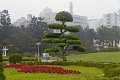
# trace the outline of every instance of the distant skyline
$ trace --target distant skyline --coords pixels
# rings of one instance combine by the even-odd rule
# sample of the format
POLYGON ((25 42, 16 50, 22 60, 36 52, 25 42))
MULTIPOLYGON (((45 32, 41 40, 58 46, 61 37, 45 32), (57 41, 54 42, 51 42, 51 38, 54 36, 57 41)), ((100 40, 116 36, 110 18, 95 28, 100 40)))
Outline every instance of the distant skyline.
POLYGON ((39 13, 42 12, 43 9, 47 7, 51 8, 53 12, 57 12, 65 10, 65 11, 69 11, 69 3, 72 2, 73 2, 73 13, 79 15, 83 16, 87 16, 89 20, 90 19, 98 19, 102 18, 103 13, 104 14, 118 12, 116 11, 120 10, 120 0, 0 0, 0 11, 5 10, 3 9, 7 9, 9 12, 12 22, 13 22, 21 17, 26 17, 28 13, 29 14, 32 14, 36 16, 39 16, 39 13))

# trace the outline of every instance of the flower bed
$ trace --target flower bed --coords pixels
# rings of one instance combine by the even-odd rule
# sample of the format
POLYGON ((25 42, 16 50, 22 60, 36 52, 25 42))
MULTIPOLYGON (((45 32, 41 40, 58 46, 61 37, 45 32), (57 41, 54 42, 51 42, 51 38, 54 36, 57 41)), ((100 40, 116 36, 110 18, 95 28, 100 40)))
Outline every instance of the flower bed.
POLYGON ((4 68, 14 68, 19 69, 18 72, 32 73, 38 72, 39 73, 51 73, 64 74, 80 74, 80 72, 75 70, 68 70, 61 67, 55 67, 51 66, 53 67, 47 66, 29 66, 21 64, 11 64, 7 65, 4 65, 4 68))

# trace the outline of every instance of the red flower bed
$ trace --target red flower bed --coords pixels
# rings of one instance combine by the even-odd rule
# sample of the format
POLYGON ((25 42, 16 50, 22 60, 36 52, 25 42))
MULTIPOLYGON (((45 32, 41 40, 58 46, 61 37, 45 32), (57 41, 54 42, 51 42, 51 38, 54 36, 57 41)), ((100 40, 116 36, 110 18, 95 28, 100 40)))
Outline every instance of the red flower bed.
POLYGON ((61 67, 57 67, 43 66, 28 66, 21 64, 12 64, 8 65, 4 65, 4 68, 15 68, 19 69, 18 72, 32 73, 38 72, 45 73, 51 73, 64 74, 80 74, 80 72, 75 70, 68 70, 61 67))
POLYGON ((32 73, 38 72, 51 73, 65 74, 80 74, 80 72, 79 71, 71 70, 64 69, 60 67, 56 67, 42 66, 27 66, 25 67, 24 67, 17 71, 19 71, 19 72, 32 73))

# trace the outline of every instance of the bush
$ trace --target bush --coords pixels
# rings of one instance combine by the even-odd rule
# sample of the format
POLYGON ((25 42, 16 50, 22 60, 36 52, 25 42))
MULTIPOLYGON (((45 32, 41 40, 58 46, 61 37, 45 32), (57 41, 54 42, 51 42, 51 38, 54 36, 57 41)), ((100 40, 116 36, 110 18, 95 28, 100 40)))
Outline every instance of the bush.
POLYGON ((51 62, 45 62, 31 61, 26 61, 28 62, 23 62, 23 64, 32 65, 60 65, 65 66, 76 65, 80 66, 93 67, 99 68, 103 69, 107 67, 108 68, 114 68, 118 67, 118 65, 113 63, 107 63, 107 64, 100 62, 90 62, 84 61, 70 62, 57 61, 51 62))
POLYGON ((103 71, 106 77, 111 77, 120 76, 120 69, 116 68, 115 69, 111 69, 105 68, 103 71))
POLYGON ((3 72, 4 72, 3 69, 3 65, 1 61, 0 64, 0 80, 5 80, 5 76, 3 72))
POLYGON ((0 80, 5 80, 5 77, 3 68, 3 64, 2 61, 3 63, 2 53, 0 51, 0 80))
POLYGON ((14 64, 19 63, 22 61, 22 56, 19 54, 15 53, 11 55, 10 54, 9 61, 9 62, 14 64))
POLYGON ((109 48, 105 48, 104 51, 109 52, 116 52, 120 51, 120 48, 118 47, 107 47, 109 48))
POLYGON ((22 58, 22 61, 37 61, 39 59, 37 58, 22 58))

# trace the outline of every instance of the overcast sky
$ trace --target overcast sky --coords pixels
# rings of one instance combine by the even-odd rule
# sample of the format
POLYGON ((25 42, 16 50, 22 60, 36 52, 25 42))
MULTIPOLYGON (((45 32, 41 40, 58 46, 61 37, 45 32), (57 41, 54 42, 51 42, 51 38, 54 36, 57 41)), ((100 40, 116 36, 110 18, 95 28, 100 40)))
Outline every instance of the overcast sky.
POLYGON ((26 15, 30 13, 31 14, 36 15, 34 16, 38 16, 39 14, 44 8, 49 7, 54 11, 52 12, 58 12, 64 10, 69 11, 69 2, 73 2, 73 10, 74 14, 77 14, 82 16, 86 16, 90 19, 94 19, 98 18, 98 19, 102 18, 102 16, 103 14, 117 12, 120 8, 120 0, 0 0, 0 10, 1 12, 4 8, 5 9, 9 10, 9 13, 11 17, 12 22, 20 18, 21 17, 26 17, 26 15))

